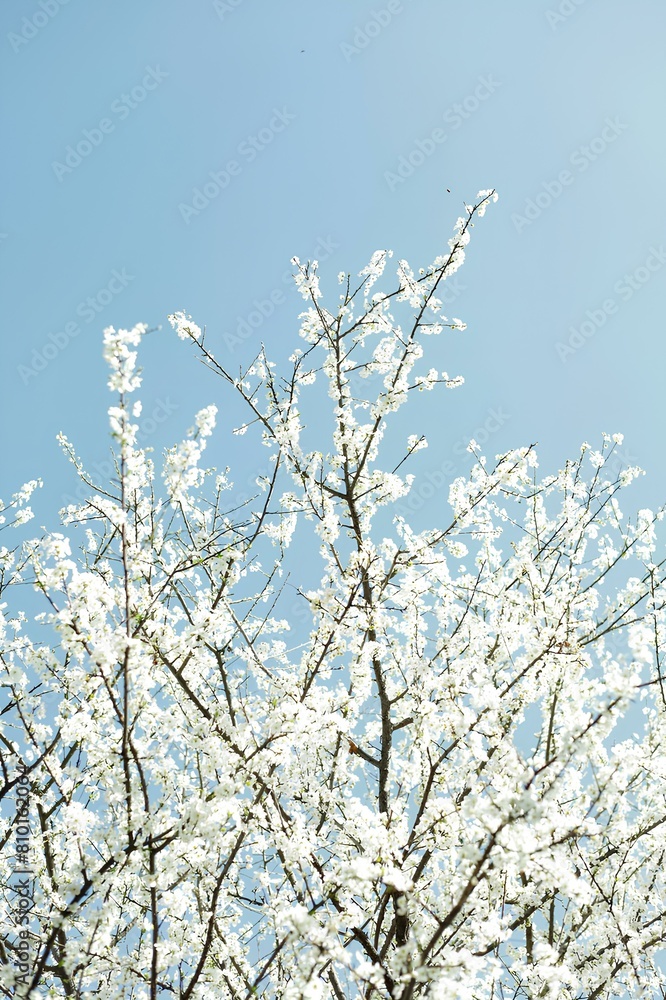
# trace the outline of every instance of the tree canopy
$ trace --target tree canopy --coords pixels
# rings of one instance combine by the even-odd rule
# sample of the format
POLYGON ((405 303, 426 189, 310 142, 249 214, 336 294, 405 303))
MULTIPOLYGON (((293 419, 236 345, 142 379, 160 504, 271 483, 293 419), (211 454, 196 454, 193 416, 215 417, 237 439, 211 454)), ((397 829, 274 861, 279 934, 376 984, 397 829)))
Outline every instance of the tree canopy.
MULTIPOLYGON (((107 483, 92 482, 69 440, 60 439, 89 492, 86 501, 63 510, 63 529, 0 550, 3 596, 1 725, 3 918, 0 984, 4 996, 134 998, 372 998, 586 998, 665 996, 659 953, 665 936, 666 698, 664 671, 664 562, 657 556, 656 511, 624 519, 618 497, 641 470, 610 471, 619 435, 605 435, 553 474, 540 477, 535 446, 520 447, 488 461, 471 441, 469 473, 449 483, 449 514, 436 529, 416 530, 391 509, 415 483, 407 459, 428 442, 419 428, 407 438, 400 462, 383 462, 382 439, 394 415, 418 392, 453 388, 462 380, 427 365, 428 337, 465 324, 442 315, 442 289, 463 262, 471 228, 497 195, 483 190, 457 222, 447 250, 417 274, 401 259, 393 291, 379 292, 391 253, 378 251, 356 279, 341 272, 339 303, 325 307, 315 262, 292 261, 305 306, 289 374, 279 374, 264 350, 236 377, 217 360, 199 326, 182 312, 169 317, 176 332, 248 410, 241 432, 270 452, 271 473, 260 478, 255 502, 233 509, 231 476, 201 464, 215 426, 216 406, 202 408, 188 437, 166 452, 160 469, 137 440, 138 353, 145 326, 103 333, 117 474, 107 483), (317 537, 320 585, 285 580, 284 559, 317 537), (43 616, 33 621, 19 608, 26 583, 43 599, 43 616), (317 399, 317 427, 304 425, 306 398, 317 399), (305 610, 305 628, 294 622, 294 601, 305 610)), ((33 481, 5 505, 6 528, 27 522, 33 481)))

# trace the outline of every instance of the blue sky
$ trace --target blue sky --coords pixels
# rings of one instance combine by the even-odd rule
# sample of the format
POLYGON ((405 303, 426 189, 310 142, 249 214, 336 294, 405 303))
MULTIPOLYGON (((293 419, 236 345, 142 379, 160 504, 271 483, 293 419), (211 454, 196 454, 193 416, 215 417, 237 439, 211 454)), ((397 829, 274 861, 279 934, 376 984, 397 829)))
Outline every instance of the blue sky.
MULTIPOLYGON (((232 369, 251 358, 262 340, 278 362, 295 348, 301 301, 288 282, 291 256, 318 257, 324 285, 336 297, 338 270, 358 271, 377 248, 389 248, 418 268, 444 249, 456 218, 480 188, 497 188, 500 198, 474 230, 467 262, 452 285, 450 311, 468 324, 466 333, 447 333, 433 347, 433 364, 467 379, 461 390, 426 394, 399 416, 408 432, 427 433, 431 447, 414 458, 412 471, 433 475, 446 461, 465 471, 464 443, 474 434, 489 454, 538 441, 543 473, 557 470, 585 439, 597 445, 602 431, 625 432, 622 459, 649 472, 632 490, 633 506, 658 505, 666 495, 663 455, 664 305, 666 294, 666 214, 663 195, 666 6, 659 0, 543 0, 502 4, 488 0, 383 0, 334 3, 312 0, 161 0, 5 0, 0 11, 5 141, 0 248, 2 256, 2 497, 37 475, 46 481, 38 504, 39 524, 57 528, 56 512, 77 484, 54 439, 63 430, 91 468, 101 470, 108 456, 102 328, 143 322, 164 328, 144 340, 144 442, 158 451, 182 437, 196 410, 213 401, 220 407, 220 426, 208 460, 233 469, 239 491, 260 471, 263 452, 224 432, 241 418, 238 404, 167 327, 166 314, 182 308, 207 330, 207 345, 232 369)), ((442 523, 446 489, 425 498, 414 522, 442 523)))

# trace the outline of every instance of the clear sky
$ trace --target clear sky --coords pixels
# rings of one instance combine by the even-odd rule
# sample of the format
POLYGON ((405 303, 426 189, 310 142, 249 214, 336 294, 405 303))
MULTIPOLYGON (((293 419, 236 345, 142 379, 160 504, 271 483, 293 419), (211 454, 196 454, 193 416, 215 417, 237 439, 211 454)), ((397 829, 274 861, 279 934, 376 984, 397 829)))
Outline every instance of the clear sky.
MULTIPOLYGON (((500 198, 474 230, 467 262, 452 287, 450 313, 468 322, 466 333, 446 333, 433 347, 433 364, 467 380, 460 390, 427 394, 401 413, 411 433, 427 432, 431 447, 415 457, 411 471, 432 472, 448 461, 465 471, 464 443, 474 434, 490 454, 538 441, 543 473, 557 470, 585 439, 597 445, 602 431, 625 433, 623 459, 649 470, 632 492, 636 508, 666 500, 666 467, 663 460, 666 272, 665 154, 666 6, 662 0, 372 0, 67 0, 2 0, 0 26, 4 137, 2 164, 2 497, 37 475, 47 484, 37 505, 40 523, 57 528, 55 513, 76 485, 54 437, 63 430, 92 468, 107 457, 105 373, 100 351, 103 326, 164 325, 144 341, 144 442, 159 450, 179 439, 200 407, 216 401, 222 416, 209 461, 234 467, 239 490, 258 472, 264 454, 222 431, 236 422, 238 405, 167 326, 166 314, 182 308, 207 329, 208 345, 232 368, 251 358, 262 339, 278 361, 295 349, 301 300, 285 280, 291 256, 315 257, 334 297, 338 270, 359 271, 376 248, 389 248, 418 268, 444 249, 456 218, 480 188, 497 188, 500 198)), ((417 518, 441 524, 445 490, 425 499, 417 518)))

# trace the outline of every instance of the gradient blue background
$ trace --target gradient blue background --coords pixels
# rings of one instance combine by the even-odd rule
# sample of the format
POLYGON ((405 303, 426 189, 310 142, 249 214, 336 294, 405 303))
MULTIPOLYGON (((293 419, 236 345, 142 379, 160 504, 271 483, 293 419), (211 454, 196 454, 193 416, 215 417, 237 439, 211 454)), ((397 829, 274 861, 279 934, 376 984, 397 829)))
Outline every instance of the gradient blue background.
MULTIPOLYGON (((283 281, 291 256, 322 256, 320 240, 336 245, 320 269, 334 297, 338 270, 359 271, 375 249, 387 247, 419 268, 444 249, 456 218, 480 188, 496 187, 501 198, 477 225, 449 312, 468 323, 467 333, 445 333, 433 347, 432 364, 466 377, 463 389, 424 394, 400 415, 404 432, 427 433, 431 447, 414 458, 411 470, 425 474, 452 460, 458 474, 467 468, 462 443, 501 414, 484 447, 488 454, 538 441, 543 473, 555 471, 586 439, 597 445, 602 430, 625 432, 621 461, 641 464, 649 473, 632 490, 633 506, 658 505, 666 496, 663 458, 665 265, 624 303, 613 287, 666 241, 664 196, 666 63, 666 7, 661 0, 534 0, 518 3, 392 0, 390 21, 378 29, 388 1, 213 0, 70 0, 49 16, 36 1, 5 0, 0 11, 4 137, 0 253, 2 257, 2 497, 37 475, 46 481, 36 505, 39 524, 57 528, 56 512, 77 486, 54 440, 62 429, 89 465, 100 469, 108 454, 106 374, 100 351, 103 326, 164 325, 143 344, 144 400, 145 442, 159 451, 182 436, 197 409, 213 401, 220 407, 220 426, 207 461, 232 468, 241 492, 262 467, 263 449, 225 433, 243 414, 238 403, 167 326, 166 314, 182 308, 208 330, 208 346, 233 370, 252 357, 262 340, 277 361, 295 349, 301 299, 283 281), (186 224, 179 206, 232 158, 242 166, 225 191, 186 224), (556 347, 609 297, 619 307, 582 347, 562 361, 556 347), (76 168, 58 180, 53 165, 106 117, 115 128, 76 168), (447 137, 407 180, 391 185, 386 176, 438 127, 447 137), (238 147, 271 122, 276 107, 295 117, 251 162, 238 147), (77 309, 107 285, 114 269, 133 278, 90 322, 77 309), (515 219, 565 169, 574 179, 528 226, 515 219), (251 337, 230 347, 238 322, 273 293, 280 303, 251 337), (149 66, 167 77, 122 119, 114 102, 140 84, 149 66), (578 150, 601 135, 608 117, 621 123, 620 135, 582 171, 578 150), (34 376, 24 370, 72 320, 81 331, 34 376), (473 100, 480 78, 492 80, 492 94, 473 100), (464 101, 473 110, 463 121, 454 109, 464 101)), ((424 498, 414 525, 443 522, 446 490, 424 498)))

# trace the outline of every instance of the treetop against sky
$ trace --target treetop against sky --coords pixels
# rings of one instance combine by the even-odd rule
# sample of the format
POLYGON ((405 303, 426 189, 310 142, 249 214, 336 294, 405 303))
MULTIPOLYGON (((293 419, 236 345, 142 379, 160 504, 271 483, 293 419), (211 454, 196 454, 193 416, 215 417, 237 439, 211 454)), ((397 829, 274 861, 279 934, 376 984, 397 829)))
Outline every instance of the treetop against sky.
MULTIPOLYGON (((433 365, 439 339, 465 327, 445 310, 444 289, 463 263, 473 224, 498 196, 486 189, 456 222, 447 250, 417 272, 402 258, 389 279, 390 252, 378 250, 357 276, 340 271, 335 305, 322 293, 317 263, 292 259, 295 281, 305 304, 288 365, 273 363, 264 347, 236 374, 215 355, 204 328, 182 311, 170 315, 171 325, 207 368, 220 402, 199 408, 189 433, 160 457, 140 443, 139 350, 161 333, 144 325, 104 331, 114 472, 102 482, 89 475, 66 434, 59 438, 86 490, 86 498, 63 509, 61 527, 1 550, 2 702, 0 741, 4 901, 0 987, 5 995, 133 997, 434 998, 546 997, 561 1000, 662 995, 666 981, 659 959, 666 931, 663 830, 666 819, 664 562, 657 553, 661 510, 624 517, 619 497, 641 470, 612 464, 622 435, 604 434, 554 473, 539 474, 536 448, 525 444, 489 459, 470 441, 468 470, 448 483, 448 503, 436 525, 418 529, 396 510, 418 483, 409 465, 428 445, 416 405, 424 393, 449 393, 462 379, 433 365), (248 449, 266 450, 269 467, 250 502, 234 503, 233 472, 205 466, 228 396, 239 398, 245 415, 234 431, 248 449), (41 615, 21 611, 27 584, 38 594, 41 615), (404 435, 398 412, 414 412, 413 432, 404 435), (294 592, 306 616, 293 616, 294 592)), ((4 506, 5 527, 24 537, 37 481, 31 481, 4 506)))

